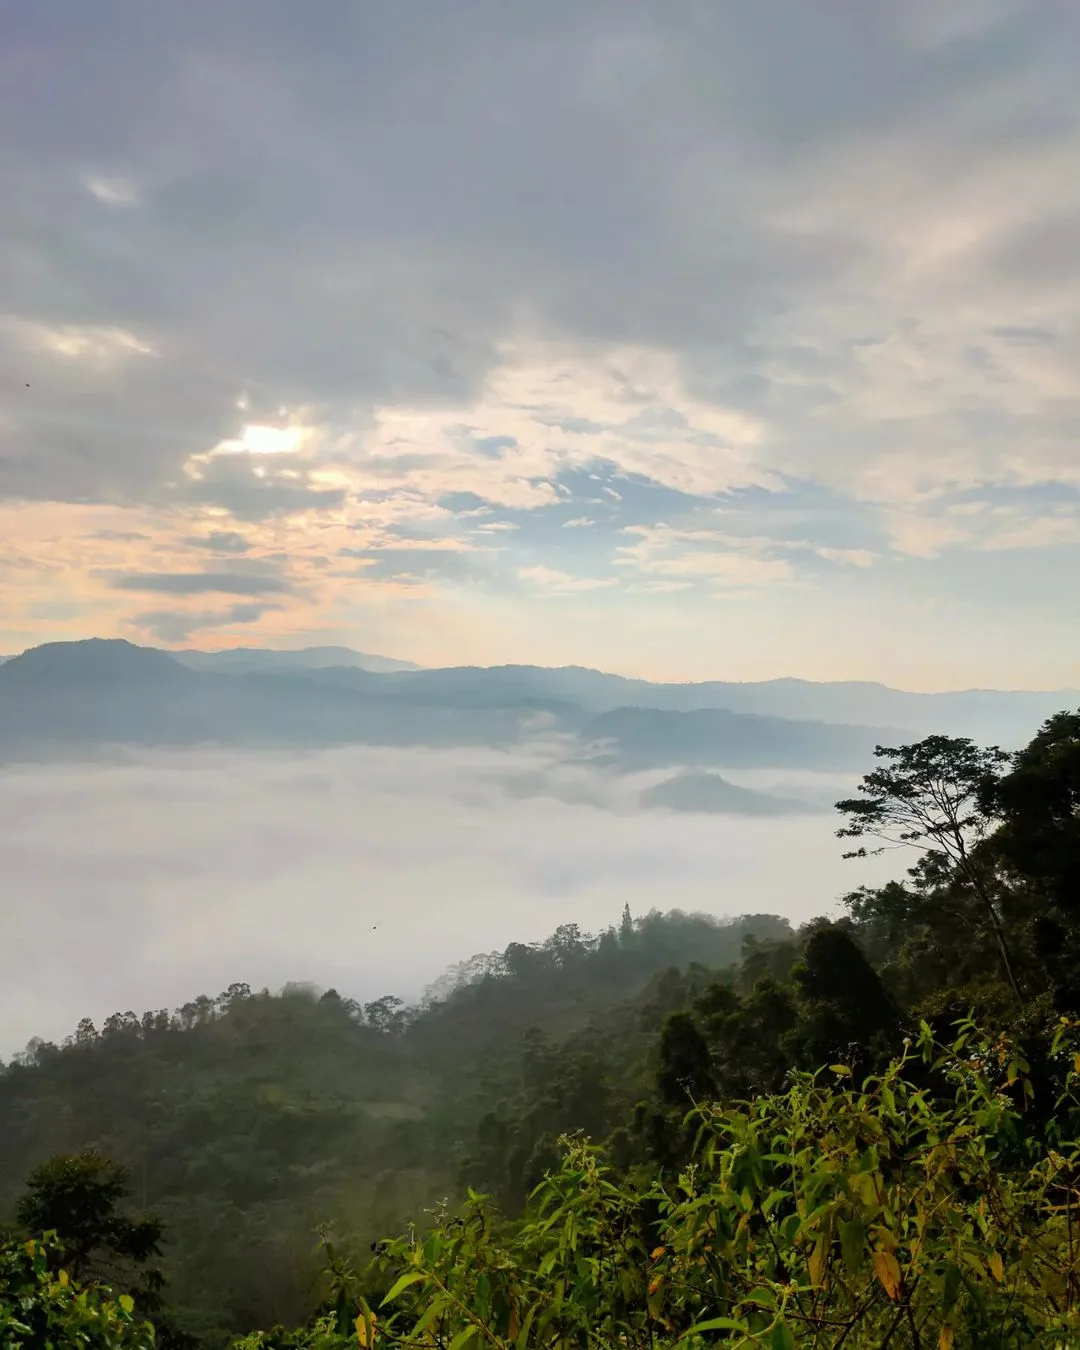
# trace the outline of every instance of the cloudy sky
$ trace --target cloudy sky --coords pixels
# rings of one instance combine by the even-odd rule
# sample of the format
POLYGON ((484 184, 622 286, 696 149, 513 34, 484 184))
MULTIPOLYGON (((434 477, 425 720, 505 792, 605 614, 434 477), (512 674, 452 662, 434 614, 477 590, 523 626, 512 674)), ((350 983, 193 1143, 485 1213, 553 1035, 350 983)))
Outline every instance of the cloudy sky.
POLYGON ((915 688, 1080 685, 1080 386, 1080 7, 1071 0, 768 0, 550 0, 531 5, 492 0, 137 2, 3 4, 0 66, 0 651, 90 634, 202 647, 338 642, 428 663, 578 663, 661 678, 867 677, 915 688))

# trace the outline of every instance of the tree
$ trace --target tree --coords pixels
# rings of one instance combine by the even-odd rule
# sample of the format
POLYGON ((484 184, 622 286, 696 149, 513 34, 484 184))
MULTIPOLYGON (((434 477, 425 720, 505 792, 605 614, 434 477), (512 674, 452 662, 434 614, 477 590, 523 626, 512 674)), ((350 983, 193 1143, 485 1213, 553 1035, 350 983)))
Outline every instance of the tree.
POLYGON ((395 996, 388 995, 364 1005, 364 1015, 368 1025, 381 1032, 398 1035, 403 1028, 405 1016, 403 1000, 395 996))
POLYGON ((985 787, 983 807, 999 816, 1001 824, 995 836, 995 846, 1008 867, 1041 890, 1051 906, 1074 924, 1080 916, 1080 712, 1061 712, 1047 721, 1027 747, 1015 755, 1009 772, 985 787))
MULTIPOLYGON (((838 838, 877 838, 881 846, 868 852, 879 854, 889 847, 908 846, 922 850, 925 857, 908 873, 930 884, 942 884, 951 876, 961 881, 973 895, 996 944, 1006 978, 1018 1002, 1022 998, 1002 920, 976 847, 988 834, 993 820, 985 808, 994 798, 994 789, 1009 756, 997 747, 980 748, 969 739, 931 736, 917 743, 896 748, 877 746, 874 755, 887 763, 864 777, 858 789, 863 796, 838 802, 836 808, 848 817, 848 824, 837 831, 838 838)), ((845 858, 867 857, 868 850, 863 846, 845 854, 845 858)))
MULTIPOLYGON (((128 1190, 128 1170, 94 1151, 88 1151, 78 1155, 53 1157, 34 1170, 27 1180, 25 1193, 17 1204, 16 1215, 21 1226, 34 1237, 55 1233, 63 1266, 77 1283, 87 1279, 113 1280, 119 1275, 127 1275, 130 1266, 144 1266, 151 1258, 161 1255, 162 1225, 156 1217, 130 1218, 117 1209, 128 1190)), ((143 1304, 156 1302, 151 1296, 163 1283, 156 1269, 143 1271, 143 1304)))
POLYGON ((791 991, 766 975, 757 980, 748 994, 741 997, 730 987, 717 981, 696 1000, 694 1007, 712 1056, 713 1073, 719 1097, 724 1100, 744 1099, 779 1090, 790 1066, 786 1048, 797 1023, 797 1012, 791 991))
POLYGON ((711 1097, 714 1087, 710 1052, 691 1015, 685 1012, 670 1014, 664 1025, 660 1045, 660 1068, 658 1083, 663 1100, 672 1105, 688 1104, 711 1097))
POLYGON ((797 994, 799 1022, 790 1035, 800 1050, 805 1066, 815 1068, 834 1059, 854 1058, 861 1068, 869 1054, 889 1044, 899 1028, 899 1016, 880 979, 850 935, 840 926, 821 922, 815 926, 806 943, 801 960, 793 971, 793 981, 797 994))

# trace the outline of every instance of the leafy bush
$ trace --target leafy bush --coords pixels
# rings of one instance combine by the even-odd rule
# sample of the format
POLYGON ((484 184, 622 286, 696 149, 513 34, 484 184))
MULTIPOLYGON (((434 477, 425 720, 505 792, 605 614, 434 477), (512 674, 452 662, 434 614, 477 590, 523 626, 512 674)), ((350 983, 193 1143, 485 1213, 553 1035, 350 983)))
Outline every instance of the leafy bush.
MULTIPOLYGON (((427 1234, 414 1231, 384 1248, 378 1264, 394 1283, 377 1307, 356 1294, 348 1316, 329 1317, 300 1344, 312 1350, 357 1342, 390 1346, 597 1347, 746 1346, 982 1350, 989 1346, 1059 1350, 1080 1344, 1080 1148, 1071 1144, 1049 1150, 1025 1139, 1026 1065, 1005 1038, 987 1039, 968 1024, 948 1048, 937 1044, 925 1024, 917 1042, 881 1074, 855 1086, 845 1065, 797 1076, 788 1090, 742 1106, 697 1106, 689 1117, 698 1129, 693 1161, 674 1182, 620 1178, 597 1147, 580 1138, 566 1139, 563 1163, 542 1182, 523 1221, 509 1225, 474 1191, 461 1216, 441 1215, 427 1234)), ((1053 1049, 1063 1064, 1064 1105, 1075 1105, 1071 1023, 1061 1023, 1053 1049)), ((246 1350, 272 1344, 255 1336, 242 1343, 246 1350)))
POLYGON ((135 1319, 133 1298, 125 1294, 115 1296, 107 1287, 79 1286, 57 1262, 58 1245, 52 1236, 42 1240, 33 1239, 23 1242, 8 1238, 0 1244, 0 1345, 6 1350, 76 1350, 153 1350, 155 1339, 153 1327, 135 1319))

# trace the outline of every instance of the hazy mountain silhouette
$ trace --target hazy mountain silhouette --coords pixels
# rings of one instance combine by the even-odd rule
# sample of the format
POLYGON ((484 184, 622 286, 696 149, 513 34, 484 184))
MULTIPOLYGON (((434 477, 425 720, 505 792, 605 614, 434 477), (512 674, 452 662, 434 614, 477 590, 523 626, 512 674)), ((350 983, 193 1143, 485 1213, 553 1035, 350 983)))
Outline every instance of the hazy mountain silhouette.
POLYGON ((598 756, 599 762, 631 770, 673 765, 746 767, 757 766, 835 770, 861 769, 870 762, 875 744, 903 739, 905 732, 890 729, 794 720, 732 712, 726 709, 700 709, 689 713, 626 706, 597 716, 585 723, 581 733, 593 742, 608 742, 612 749, 598 756))
POLYGON ((642 792, 641 803, 647 807, 661 807, 680 812, 761 816, 782 816, 802 814, 818 814, 825 810, 822 806, 739 787, 715 773, 692 771, 678 774, 642 792))
POLYGON ((279 650, 256 648, 240 648, 210 652, 191 650, 174 651, 169 654, 192 669, 224 673, 267 673, 349 667, 377 673, 421 670, 416 663, 353 650, 343 646, 316 646, 295 650, 279 650))
POLYGON ((867 682, 815 682, 793 679, 747 682, 652 683, 579 667, 549 668, 506 664, 498 667, 457 667, 429 669, 404 674, 394 682, 397 696, 426 699, 437 690, 440 703, 474 704, 497 697, 504 700, 514 694, 540 701, 557 698, 598 714, 631 705, 681 713, 717 708, 745 714, 851 725, 909 728, 921 735, 935 732, 1018 746, 1029 738, 1031 726, 1080 700, 1078 691, 1019 691, 972 690, 922 694, 867 682))
POLYGON ((42 686, 64 688, 74 680, 81 686, 141 683, 176 686, 187 682, 188 678, 184 667, 167 654, 156 649, 137 646, 125 640, 96 638, 83 641, 55 642, 35 647, 5 661, 2 679, 5 690, 38 688, 42 686))
MULTIPOLYGON (((757 684, 653 684, 579 668, 514 666, 372 671, 359 663, 376 659, 342 649, 315 648, 300 652, 167 653, 120 640, 94 640, 40 646, 0 664, 0 751, 6 758, 64 754, 107 745, 333 746, 346 744, 511 747, 543 730, 578 739, 571 756, 614 771, 743 767, 859 771, 868 767, 875 744, 913 738, 942 727, 978 735, 981 722, 997 728, 996 740, 1015 723, 1025 736, 1033 723, 1076 700, 1074 695, 978 692, 919 696, 871 684, 818 685, 792 680, 757 684), (869 712, 895 714, 878 722, 869 712)), ((692 780, 667 792, 673 803, 709 793, 719 802, 720 788, 692 780)))
POLYGON ((253 674, 198 671, 169 654, 120 641, 95 641, 39 646, 0 666, 0 746, 10 758, 111 744, 161 745, 318 746, 349 744, 509 747, 527 739, 537 727, 579 737, 599 766, 617 769, 735 764, 813 768, 862 767, 875 742, 875 730, 750 717, 721 710, 687 713, 628 707, 597 714, 564 696, 573 686, 528 668, 382 674, 340 667, 253 674))

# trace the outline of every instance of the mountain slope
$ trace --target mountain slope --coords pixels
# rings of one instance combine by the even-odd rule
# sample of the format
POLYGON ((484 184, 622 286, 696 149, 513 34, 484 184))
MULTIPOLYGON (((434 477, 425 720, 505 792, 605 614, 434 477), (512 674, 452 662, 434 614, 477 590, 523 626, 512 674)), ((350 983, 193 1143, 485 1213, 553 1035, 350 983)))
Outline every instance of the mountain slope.
POLYGON ((582 726, 582 734, 589 742, 606 744, 598 760, 625 770, 672 766, 703 766, 795 768, 808 767, 830 771, 857 770, 869 764, 876 744, 906 738, 906 732, 881 728, 802 721, 738 713, 723 709, 703 709, 687 713, 626 706, 594 717, 582 726))
POLYGON ((4 661, 0 678, 0 690, 25 689, 45 685, 58 688, 70 685, 74 688, 117 683, 152 682, 159 686, 183 684, 187 679, 186 669, 168 654, 153 648, 136 646, 124 639, 94 639, 82 641, 43 644, 4 661))
POLYGON ((642 806, 691 813, 755 816, 783 816, 822 813, 826 808, 807 802, 773 795, 737 786, 716 773, 692 771, 678 774, 644 791, 641 795, 642 806))
POLYGON ((293 650, 279 650, 256 648, 240 648, 211 652, 185 650, 169 653, 177 660, 195 670, 234 674, 288 672, 346 667, 377 673, 389 673, 421 670, 419 666, 414 663, 380 655, 360 652, 341 646, 319 646, 293 650))

